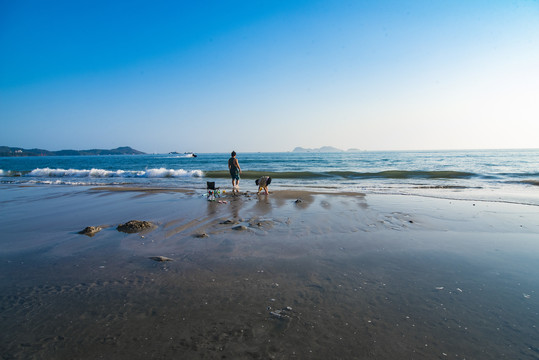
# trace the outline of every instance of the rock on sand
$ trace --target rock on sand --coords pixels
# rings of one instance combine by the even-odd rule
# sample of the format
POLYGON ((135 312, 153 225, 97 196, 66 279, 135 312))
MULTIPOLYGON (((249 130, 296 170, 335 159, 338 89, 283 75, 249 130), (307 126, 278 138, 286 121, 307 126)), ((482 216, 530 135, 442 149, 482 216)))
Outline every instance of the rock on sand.
POLYGON ((122 232, 129 233, 137 233, 145 230, 150 229, 155 225, 147 221, 132 220, 124 224, 118 225, 117 230, 122 232))
POLYGON ((102 230, 102 227, 96 226, 89 226, 84 229, 80 231, 79 230, 79 234, 88 235, 86 236, 92 237, 97 233, 102 230))
POLYGON ((149 257, 149 259, 160 262, 173 261, 173 259, 167 257, 161 256, 152 256, 154 257, 149 257))
POLYGON ((239 225, 232 228, 233 229, 239 231, 244 231, 249 229, 245 226, 243 225, 239 225))

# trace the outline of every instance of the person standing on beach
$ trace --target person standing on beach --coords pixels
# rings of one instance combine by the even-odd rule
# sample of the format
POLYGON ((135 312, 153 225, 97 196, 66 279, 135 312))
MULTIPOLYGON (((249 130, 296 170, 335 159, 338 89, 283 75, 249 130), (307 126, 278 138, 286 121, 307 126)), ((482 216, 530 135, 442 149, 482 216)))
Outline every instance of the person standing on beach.
POLYGON ((232 183, 233 189, 239 189, 239 182, 241 170, 240 166, 236 157, 236 152, 232 150, 231 157, 228 161, 228 165, 230 173, 232 179, 232 183))

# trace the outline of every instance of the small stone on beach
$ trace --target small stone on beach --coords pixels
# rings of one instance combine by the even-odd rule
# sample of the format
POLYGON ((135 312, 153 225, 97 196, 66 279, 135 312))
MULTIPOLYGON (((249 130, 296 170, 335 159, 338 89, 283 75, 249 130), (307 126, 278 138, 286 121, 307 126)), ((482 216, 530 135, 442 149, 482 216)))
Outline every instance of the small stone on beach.
POLYGON ((243 225, 239 225, 232 228, 232 229, 240 231, 243 231, 249 229, 245 226, 243 225))
POLYGON ((232 220, 228 219, 220 223, 221 224, 228 225, 239 224, 239 222, 234 220, 232 220))
POLYGON ((277 310, 275 311, 270 311, 270 315, 275 318, 280 319, 284 319, 288 318, 288 315, 284 314, 282 314, 281 310, 277 310))
POLYGON ((149 257, 149 259, 160 262, 173 261, 173 259, 167 257, 161 256, 152 256, 154 257, 149 257))
POLYGON ((98 226, 89 226, 79 232, 79 234, 88 235, 86 236, 92 237, 97 233, 102 230, 102 228, 98 226))

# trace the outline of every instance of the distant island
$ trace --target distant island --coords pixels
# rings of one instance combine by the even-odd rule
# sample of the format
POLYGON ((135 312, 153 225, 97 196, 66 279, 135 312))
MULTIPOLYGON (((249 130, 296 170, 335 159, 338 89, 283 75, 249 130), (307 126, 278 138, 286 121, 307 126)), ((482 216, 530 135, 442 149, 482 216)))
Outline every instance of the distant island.
POLYGON ((324 147, 316 148, 312 148, 314 149, 309 148, 297 147, 292 151, 295 152, 342 152, 343 150, 329 146, 322 146, 324 147))
POLYGON ((143 152, 139 151, 127 146, 109 150, 98 149, 84 150, 70 150, 50 151, 42 149, 26 149, 14 147, 0 146, 0 157, 17 157, 40 156, 70 156, 93 155, 133 155, 146 154, 143 152))
MULTIPOLYGON (((292 151, 295 152, 323 152, 327 153, 332 152, 344 152, 344 150, 329 146, 322 146, 324 147, 316 148, 309 148, 297 147, 292 151)), ((345 151, 352 152, 358 152, 362 150, 357 149, 349 149, 345 151)))

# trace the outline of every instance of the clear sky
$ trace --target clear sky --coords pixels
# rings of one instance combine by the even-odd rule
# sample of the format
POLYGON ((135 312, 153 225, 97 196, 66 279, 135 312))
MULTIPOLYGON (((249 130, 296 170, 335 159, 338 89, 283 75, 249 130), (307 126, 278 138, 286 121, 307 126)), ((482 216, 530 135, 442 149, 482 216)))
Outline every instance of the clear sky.
POLYGON ((290 151, 296 146, 311 147, 329 146, 367 150, 510 148, 539 148, 539 1, 528 0, 322 1, 313 0, 185 1, 34 0, 22 1, 0 0, 0 145, 47 150, 131 147, 150 153, 175 151, 220 152, 290 151))

